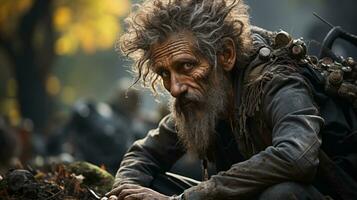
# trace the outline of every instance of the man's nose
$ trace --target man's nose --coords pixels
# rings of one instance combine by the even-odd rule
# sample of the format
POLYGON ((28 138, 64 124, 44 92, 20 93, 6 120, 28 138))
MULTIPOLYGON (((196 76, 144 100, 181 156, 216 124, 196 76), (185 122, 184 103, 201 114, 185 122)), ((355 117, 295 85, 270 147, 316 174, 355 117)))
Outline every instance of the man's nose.
POLYGON ((174 76, 172 76, 170 88, 170 92, 172 96, 176 98, 180 96, 182 94, 186 92, 188 88, 186 84, 184 84, 177 80, 178 79, 174 76))

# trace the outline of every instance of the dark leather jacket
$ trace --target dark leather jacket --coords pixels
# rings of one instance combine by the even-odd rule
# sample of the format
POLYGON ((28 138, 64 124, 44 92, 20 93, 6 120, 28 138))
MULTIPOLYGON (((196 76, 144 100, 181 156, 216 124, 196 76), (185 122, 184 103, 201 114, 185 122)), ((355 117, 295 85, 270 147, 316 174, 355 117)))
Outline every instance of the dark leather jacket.
MULTIPOLYGON (((262 96, 259 115, 247 116, 247 129, 249 133, 249 138, 241 134, 241 127, 230 132, 228 128, 217 127, 218 132, 225 137, 217 142, 217 157, 221 155, 222 159, 217 158, 216 162, 219 173, 208 180, 201 183, 184 191, 185 199, 246 199, 277 183, 292 181, 311 183, 314 179, 319 162, 318 155, 321 143, 321 138, 319 134, 324 122, 313 99, 311 87, 304 77, 298 73, 270 73, 269 81, 262 85, 261 92, 262 96), (224 149, 227 143, 227 139, 235 141, 228 153, 224 149), (246 149, 243 157, 238 149, 246 149), (264 122, 258 126, 257 121, 264 122)), ((133 183, 148 187, 156 174, 166 172, 185 152, 178 140, 174 121, 170 115, 161 120, 158 128, 150 131, 145 138, 135 142, 125 156, 117 173, 114 186, 126 183, 133 183)), ((251 71, 247 71, 242 86, 237 93, 242 94, 250 82, 251 71)), ((258 75, 279 65, 273 65, 268 69, 263 68, 258 70, 258 75)), ((239 119, 237 119, 237 127, 239 119)))

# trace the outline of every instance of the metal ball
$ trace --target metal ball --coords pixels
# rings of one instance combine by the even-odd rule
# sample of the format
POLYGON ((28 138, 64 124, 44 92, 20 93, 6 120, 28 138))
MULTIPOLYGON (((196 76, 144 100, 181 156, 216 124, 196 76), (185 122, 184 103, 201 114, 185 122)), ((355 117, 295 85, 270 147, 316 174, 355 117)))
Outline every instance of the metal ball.
POLYGON ((287 46, 291 41, 292 39, 288 32, 282 31, 280 31, 276 34, 274 43, 276 48, 279 48, 287 46))

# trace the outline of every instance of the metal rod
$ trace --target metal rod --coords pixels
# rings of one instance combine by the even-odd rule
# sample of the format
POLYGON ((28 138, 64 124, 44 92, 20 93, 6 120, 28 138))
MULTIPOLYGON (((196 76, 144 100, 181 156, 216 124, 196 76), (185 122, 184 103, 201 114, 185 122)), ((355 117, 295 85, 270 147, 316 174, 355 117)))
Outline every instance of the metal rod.
POLYGON ((319 19, 323 22, 328 25, 332 28, 336 27, 329 22, 320 16, 315 12, 313 12, 313 15, 319 19))

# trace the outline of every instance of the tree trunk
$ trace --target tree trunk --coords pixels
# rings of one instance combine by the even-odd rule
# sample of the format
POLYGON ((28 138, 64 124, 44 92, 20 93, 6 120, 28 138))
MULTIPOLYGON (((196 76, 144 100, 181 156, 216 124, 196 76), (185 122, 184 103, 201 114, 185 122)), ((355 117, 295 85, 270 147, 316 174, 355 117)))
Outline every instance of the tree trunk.
POLYGON ((35 0, 28 12, 24 14, 19 23, 16 31, 10 38, 6 38, 0 34, 0 47, 3 47, 8 56, 9 59, 13 66, 12 71, 17 81, 17 92, 21 115, 23 118, 27 118, 33 121, 36 132, 42 132, 45 128, 52 110, 51 100, 46 91, 45 81, 49 72, 54 59, 54 50, 53 48, 55 39, 51 18, 52 20, 52 0, 35 0), (44 43, 40 46, 35 46, 34 39, 35 32, 40 26, 44 36, 44 43))
POLYGON ((15 62, 14 74, 16 78, 18 87, 18 102, 20 107, 20 111, 23 118, 27 118, 32 120, 34 124, 36 131, 43 131, 47 122, 51 109, 50 99, 46 91, 45 84, 45 74, 39 74, 39 66, 37 66, 34 60, 34 57, 28 54, 23 55, 18 57, 18 58, 15 62))

